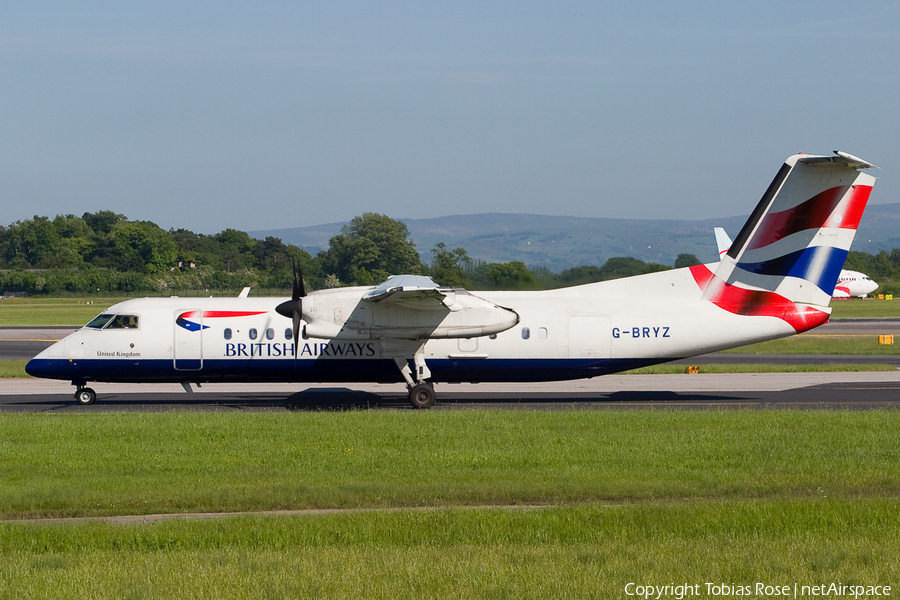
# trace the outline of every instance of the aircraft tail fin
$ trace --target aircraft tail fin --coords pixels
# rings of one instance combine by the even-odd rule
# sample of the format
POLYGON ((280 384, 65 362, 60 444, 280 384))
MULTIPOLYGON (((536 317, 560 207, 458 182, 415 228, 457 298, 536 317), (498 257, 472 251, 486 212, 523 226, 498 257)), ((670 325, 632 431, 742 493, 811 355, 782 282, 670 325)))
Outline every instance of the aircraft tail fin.
POLYGON ((724 228, 715 226, 714 230, 718 251, 720 261, 730 248, 733 242, 726 232, 724 228))
POLYGON ((876 178, 858 170, 875 166, 854 156, 836 151, 836 156, 793 155, 787 159, 712 275, 707 268, 705 274, 694 268, 694 274, 704 291, 705 298, 728 310, 740 314, 781 316, 801 332, 825 321, 831 312, 827 307, 855 234, 876 178))

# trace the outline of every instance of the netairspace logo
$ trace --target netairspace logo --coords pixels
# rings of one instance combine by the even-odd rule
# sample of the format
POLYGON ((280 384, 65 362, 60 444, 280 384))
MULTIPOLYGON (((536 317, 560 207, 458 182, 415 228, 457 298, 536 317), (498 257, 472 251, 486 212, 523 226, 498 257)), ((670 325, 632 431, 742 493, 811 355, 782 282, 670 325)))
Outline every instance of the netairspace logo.
POLYGON ((757 598, 768 597, 793 598, 871 598, 891 596, 891 587, 879 585, 847 585, 840 583, 828 583, 813 585, 792 584, 786 585, 778 585, 759 582, 747 585, 720 583, 651 585, 645 585, 629 582, 624 589, 625 595, 639 598, 660 600, 667 597, 677 600, 694 597, 753 597, 757 598))

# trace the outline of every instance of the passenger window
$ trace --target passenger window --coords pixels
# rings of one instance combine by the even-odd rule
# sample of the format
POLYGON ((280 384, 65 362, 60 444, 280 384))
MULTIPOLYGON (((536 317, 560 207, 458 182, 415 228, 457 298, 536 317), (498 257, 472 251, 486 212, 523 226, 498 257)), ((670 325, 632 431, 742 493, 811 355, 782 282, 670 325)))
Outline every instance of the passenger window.
POLYGON ((527 327, 523 327, 521 332, 522 338, 526 340, 530 338, 530 329, 527 327))
POLYGON ((133 315, 117 315, 106 327, 106 329, 138 329, 138 317, 133 315))
POLYGON ((274 330, 270 328, 269 327, 266 331, 266 339, 269 340, 273 340, 274 338, 274 330))
POLYGON ((252 327, 249 331, 249 336, 251 340, 255 340, 256 339, 258 334, 257 329, 253 328, 252 327))
POLYGON ((229 341, 232 337, 232 331, 230 328, 226 328, 225 330, 224 328, 224 339, 229 341))
POLYGON ((548 336, 548 332, 547 328, 543 327, 540 327, 538 331, 538 338, 541 340, 546 340, 548 336))
POLYGON ((291 329, 290 328, 286 328, 284 333, 285 339, 289 341, 293 338, 293 334, 291 329))

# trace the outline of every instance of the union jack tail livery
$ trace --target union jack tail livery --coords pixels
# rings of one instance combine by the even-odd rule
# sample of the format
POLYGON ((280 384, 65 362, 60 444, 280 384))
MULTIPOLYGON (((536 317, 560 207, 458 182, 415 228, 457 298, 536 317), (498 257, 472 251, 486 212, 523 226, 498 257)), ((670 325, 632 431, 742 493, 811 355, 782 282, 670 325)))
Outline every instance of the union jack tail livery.
POLYGON ((713 274, 704 268, 693 268, 695 278, 704 290, 704 298, 735 314, 776 316, 787 320, 799 333, 827 321, 830 312, 827 308, 876 178, 856 170, 875 166, 847 153, 837 152, 835 157, 797 154, 787 159, 713 274))

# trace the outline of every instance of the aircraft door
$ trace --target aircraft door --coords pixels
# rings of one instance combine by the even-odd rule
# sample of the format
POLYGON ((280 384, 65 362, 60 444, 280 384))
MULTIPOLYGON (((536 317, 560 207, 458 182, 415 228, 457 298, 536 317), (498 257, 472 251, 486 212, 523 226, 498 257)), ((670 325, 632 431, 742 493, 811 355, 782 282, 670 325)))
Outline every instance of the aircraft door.
POLYGON ((609 358, 611 345, 611 326, 609 317, 585 316, 569 317, 568 332, 568 358, 609 358))
POLYGON ((202 357, 203 319, 201 310, 187 309, 175 310, 174 319, 173 364, 175 370, 184 371, 197 371, 202 369, 203 363, 202 357))

